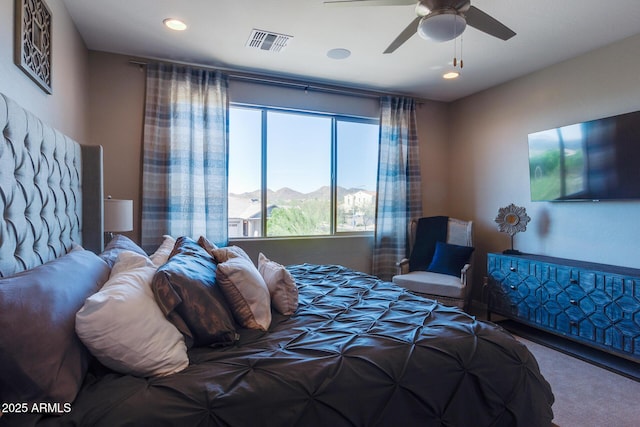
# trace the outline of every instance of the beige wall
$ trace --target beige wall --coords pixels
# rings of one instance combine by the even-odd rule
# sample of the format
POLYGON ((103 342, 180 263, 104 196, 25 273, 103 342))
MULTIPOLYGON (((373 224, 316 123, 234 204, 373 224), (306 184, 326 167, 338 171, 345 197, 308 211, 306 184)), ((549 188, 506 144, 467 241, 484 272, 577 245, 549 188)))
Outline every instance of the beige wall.
POLYGON ((450 159, 449 146, 448 104, 432 101, 425 101, 418 104, 417 112, 418 132, 420 143, 421 184, 423 203, 423 216, 444 215, 449 215, 449 208, 451 192, 449 188, 450 181, 448 172, 450 159))
POLYGON ((88 71, 87 50, 62 2, 57 0, 47 2, 52 14, 52 95, 47 94, 38 86, 19 68, 14 63, 14 0, 1 0, 0 5, 0 92, 13 99, 23 107, 36 115, 45 122, 81 143, 90 143, 88 135, 88 121, 87 117, 89 97, 88 86, 88 71))
POLYGON ((371 273, 373 236, 349 236, 347 237, 317 237, 286 239, 279 239, 275 238, 258 240, 246 240, 231 242, 243 248, 255 263, 257 261, 259 252, 263 252, 270 259, 285 265, 305 263, 320 264, 339 264, 360 271, 371 273))
POLYGON ((514 203, 525 207, 532 220, 524 233, 515 236, 515 247, 525 252, 640 268, 640 202, 530 202, 527 135, 532 132, 640 109, 640 35, 606 47, 456 102, 451 105, 449 121, 450 128, 449 177, 451 196, 450 214, 473 219, 476 225, 475 239, 477 248, 476 286, 474 296, 479 299, 481 278, 486 272, 486 252, 506 250, 510 244, 508 235, 498 232, 494 220, 499 208, 514 203))
POLYGON ((92 142, 103 146, 104 154, 104 183, 105 197, 109 195, 116 199, 134 200, 134 231, 125 234, 140 243, 141 170, 143 121, 145 89, 145 69, 128 62, 125 56, 89 51, 89 89, 91 100, 89 118, 90 138, 92 142))

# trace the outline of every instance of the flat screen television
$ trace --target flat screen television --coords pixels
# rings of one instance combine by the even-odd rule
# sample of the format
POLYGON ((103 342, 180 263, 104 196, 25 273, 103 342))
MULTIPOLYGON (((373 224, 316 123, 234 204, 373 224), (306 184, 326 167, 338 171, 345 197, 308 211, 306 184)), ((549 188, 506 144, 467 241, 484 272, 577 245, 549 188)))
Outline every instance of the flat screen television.
POLYGON ((611 200, 640 200, 640 111, 628 113, 528 134, 531 201, 541 201, 586 200, 590 201, 611 200))

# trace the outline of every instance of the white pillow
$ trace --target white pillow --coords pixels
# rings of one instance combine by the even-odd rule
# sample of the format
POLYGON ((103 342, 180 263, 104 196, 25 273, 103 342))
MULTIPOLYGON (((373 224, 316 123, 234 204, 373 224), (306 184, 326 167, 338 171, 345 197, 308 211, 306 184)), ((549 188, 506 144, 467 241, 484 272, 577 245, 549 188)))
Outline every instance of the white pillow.
POLYGON ((172 236, 168 235, 163 235, 164 241, 150 257, 151 261, 158 267, 159 267, 166 263, 175 245, 176 240, 172 236))
POLYGON ((298 289, 294 279, 288 270, 279 263, 269 260, 263 253, 259 253, 258 264, 258 269, 266 284, 270 294, 272 306, 280 313, 284 315, 291 315, 298 309, 298 289))
POLYGON ((270 294, 266 284, 258 271, 251 261, 243 257, 243 256, 230 258, 226 261, 217 265, 216 280, 227 300, 236 320, 245 328, 256 329, 266 331, 269 327, 272 319, 271 310, 270 294))
POLYGON ((110 278, 99 292, 89 297, 76 315, 76 332, 82 341, 96 358, 104 365, 118 372, 144 377, 155 376, 163 376, 178 372, 187 367, 189 362, 184 338, 177 328, 166 319, 155 301, 150 285, 157 268, 148 257, 129 251, 123 251, 114 265, 110 278))

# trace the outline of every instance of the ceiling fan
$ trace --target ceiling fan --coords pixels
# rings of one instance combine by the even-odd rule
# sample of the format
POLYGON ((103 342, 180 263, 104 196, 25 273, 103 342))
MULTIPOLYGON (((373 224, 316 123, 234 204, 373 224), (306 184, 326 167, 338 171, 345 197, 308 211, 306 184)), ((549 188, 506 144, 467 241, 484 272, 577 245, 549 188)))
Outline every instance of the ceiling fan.
MULTIPOLYGON (((507 40, 516 35, 516 33, 491 16, 470 4, 470 0, 420 0, 416 5, 416 17, 398 36, 387 48, 383 53, 392 53, 416 33, 426 39, 441 42, 454 39, 460 35, 468 25, 497 38, 507 40)), ((343 0, 341 1, 325 1, 324 4, 330 6, 398 6, 415 4, 415 0, 343 0)))

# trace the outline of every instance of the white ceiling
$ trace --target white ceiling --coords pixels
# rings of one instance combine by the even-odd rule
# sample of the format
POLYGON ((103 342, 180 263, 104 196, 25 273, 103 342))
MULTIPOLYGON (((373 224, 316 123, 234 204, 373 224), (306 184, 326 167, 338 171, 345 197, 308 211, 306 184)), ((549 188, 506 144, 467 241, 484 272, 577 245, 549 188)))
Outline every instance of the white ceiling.
POLYGON ((310 83, 321 83, 409 95, 434 100, 451 101, 636 34, 640 33, 640 0, 472 0, 471 4, 489 14, 516 32, 516 36, 505 42, 470 27, 463 34, 462 55, 464 66, 461 77, 453 82, 441 78, 444 68, 451 64, 454 54, 454 42, 436 43, 424 40, 416 35, 392 54, 381 53, 415 17, 414 6, 346 7, 328 7, 318 0, 63 0, 88 49, 141 57, 167 60, 288 78, 310 83), (253 28, 294 36, 285 49, 279 53, 249 49, 245 45, 253 28), (182 19, 189 26, 185 32, 174 32, 163 27, 162 20, 169 17, 182 19), (327 52, 334 48, 345 48, 353 53, 343 61, 327 58, 327 52))

